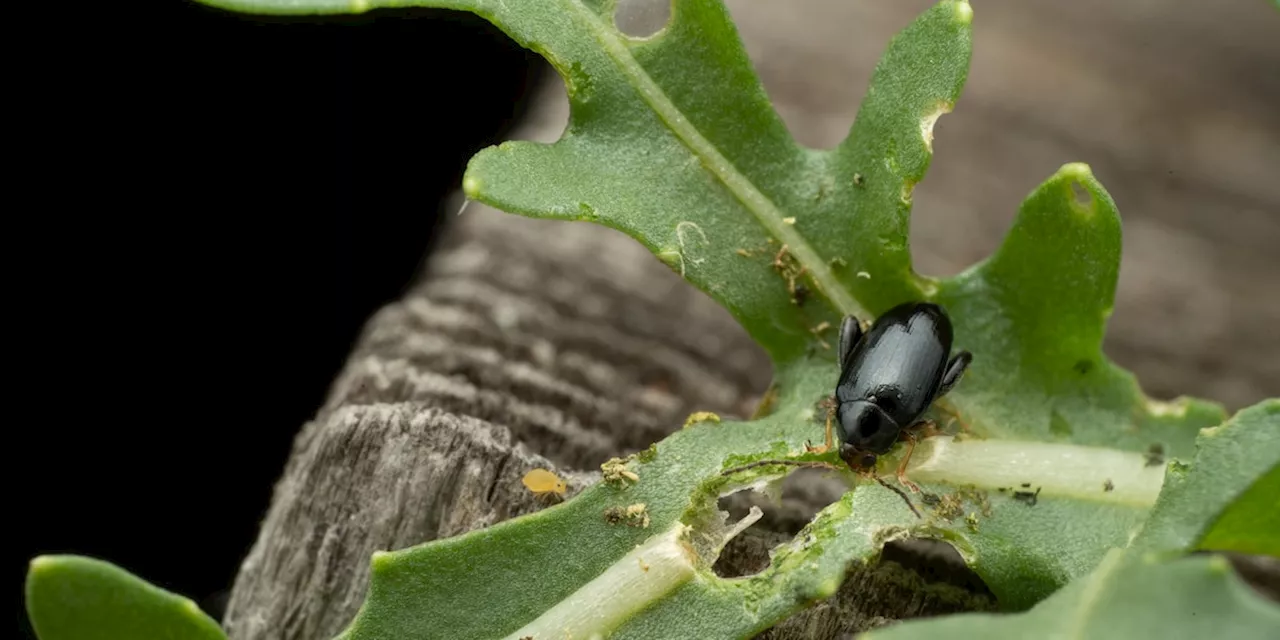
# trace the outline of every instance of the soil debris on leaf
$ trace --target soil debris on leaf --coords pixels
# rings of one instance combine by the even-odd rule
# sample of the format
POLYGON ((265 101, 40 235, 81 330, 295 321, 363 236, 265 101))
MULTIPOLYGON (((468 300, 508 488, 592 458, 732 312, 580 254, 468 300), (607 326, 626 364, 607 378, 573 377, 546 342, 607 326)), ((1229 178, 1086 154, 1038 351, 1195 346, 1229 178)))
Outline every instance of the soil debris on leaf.
POLYGON ((695 424, 708 421, 718 423, 722 420, 719 415, 715 413, 706 411, 699 411, 689 415, 684 423, 682 428, 687 428, 695 424))
POLYGON ((614 457, 607 461, 601 465, 602 475, 602 479, 607 483, 617 486, 626 486, 630 483, 638 482, 639 476, 626 468, 626 462, 620 458, 614 457))
POLYGON ((604 515, 605 521, 610 524, 618 524, 622 523, 634 527, 647 528, 650 524, 650 519, 645 503, 637 503, 624 507, 611 507, 605 510, 604 515))

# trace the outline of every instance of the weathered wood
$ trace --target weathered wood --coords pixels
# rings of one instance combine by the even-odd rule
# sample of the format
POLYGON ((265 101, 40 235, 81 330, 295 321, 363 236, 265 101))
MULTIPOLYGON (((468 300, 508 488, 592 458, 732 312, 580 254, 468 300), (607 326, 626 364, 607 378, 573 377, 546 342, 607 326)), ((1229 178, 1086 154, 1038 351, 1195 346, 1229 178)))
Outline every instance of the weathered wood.
MULTIPOLYGON (((531 468, 553 466, 512 439, 508 429, 415 403, 347 405, 308 427, 301 436, 262 529, 263 535, 243 564, 223 623, 233 638, 328 638, 344 627, 364 599, 373 551, 408 547, 420 541, 455 535, 538 509, 519 479, 531 468)), ((581 476, 573 479, 575 491, 585 483, 581 476)))
POLYGON ((469 210, 417 289, 373 317, 317 418, 301 431, 256 543, 237 578, 224 623, 234 638, 316 638, 332 636, 349 621, 365 594, 370 553, 455 534, 525 512, 537 506, 518 481, 526 470, 541 466, 567 472, 581 488, 583 476, 572 471, 596 469, 610 457, 642 449, 677 427, 689 413, 700 409, 741 416, 752 408, 772 374, 765 356, 721 308, 682 281, 630 239, 599 227, 520 219, 476 206, 469 210))
MULTIPOLYGON (((594 225, 525 220, 473 205, 457 221, 417 288, 373 317, 317 417, 300 432, 256 543, 238 575, 224 624, 235 639, 332 637, 350 621, 366 593, 370 553, 460 533, 538 508, 518 480, 530 468, 547 466, 571 477, 571 491, 581 491, 604 459, 641 449, 674 429, 694 410, 747 415, 772 375, 766 357, 720 307, 687 285, 628 237, 594 225)), ((979 4, 973 73, 961 103, 937 128, 933 168, 917 192, 911 244, 922 272, 954 273, 996 247, 1024 194, 1064 162, 1088 161, 1120 201, 1126 227, 1125 261, 1107 350, 1158 396, 1198 393, 1237 407, 1273 393, 1280 383, 1280 344, 1269 337, 1280 318, 1280 297, 1261 295, 1279 276, 1273 238, 1280 237, 1280 184, 1264 174, 1276 164, 1280 127, 1271 110, 1280 88, 1257 72, 1279 64, 1266 29, 1276 25, 1265 2, 1233 0, 1192 20, 1185 7, 1169 13, 1099 0, 1050 4, 993 0, 979 4)), ((875 61, 889 36, 929 3, 852 3, 824 0, 759 3, 729 1, 753 60, 787 124, 803 143, 830 147, 845 133, 875 61)), ((989 606, 981 591, 944 575, 954 563, 942 561, 915 571, 892 565, 855 570, 836 596, 765 633, 770 639, 830 638, 905 617, 989 606)), ((770 549, 839 489, 813 482, 730 545, 717 569, 741 575, 763 567, 770 549)), ((553 86, 516 137, 548 141, 556 139, 568 115, 561 90, 553 86)))

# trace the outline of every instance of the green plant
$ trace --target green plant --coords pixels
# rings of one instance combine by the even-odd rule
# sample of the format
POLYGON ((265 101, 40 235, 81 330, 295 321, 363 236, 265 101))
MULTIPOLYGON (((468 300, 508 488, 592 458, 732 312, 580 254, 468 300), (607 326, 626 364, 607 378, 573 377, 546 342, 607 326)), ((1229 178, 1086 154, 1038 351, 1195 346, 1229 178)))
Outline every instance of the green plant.
MULTIPOLYGON (((565 136, 552 145, 510 141, 474 156, 462 185, 468 197, 516 214, 598 222, 631 234, 675 270, 728 308, 773 359, 776 374, 768 399, 751 421, 696 421, 640 454, 606 465, 605 481, 558 506, 472 534, 375 556, 369 597, 344 638, 591 636, 594 632, 616 638, 747 637, 837 590, 850 564, 872 561, 886 541, 911 536, 939 538, 955 546, 1009 611, 1032 610, 1006 617, 952 619, 906 624, 883 635, 908 635, 931 625, 1086 625, 1073 603, 1098 597, 1099 590, 1181 581, 1177 593, 1156 593, 1132 607, 1091 609, 1114 632, 1113 617, 1136 621, 1142 605, 1161 606, 1175 596, 1215 603, 1202 617, 1247 630, 1277 621, 1278 612, 1225 575, 1213 560, 1178 558, 1199 548, 1277 553, 1274 488, 1280 461, 1280 401, 1268 400, 1228 418, 1220 405, 1185 397, 1166 404, 1145 398, 1133 377, 1104 358, 1100 347, 1115 291, 1121 243, 1119 216, 1111 198, 1084 164, 1067 164, 1030 194, 996 254, 951 279, 915 274, 906 240, 912 191, 929 166, 933 124, 957 101, 968 72, 973 11, 966 1, 941 1, 892 40, 847 139, 834 150, 804 149, 790 138, 759 85, 726 12, 718 0, 676 0, 668 26, 648 39, 629 38, 615 29, 608 0, 349 2, 326 0, 215 0, 209 4, 258 13, 353 13, 384 6, 434 6, 474 11, 549 60, 565 78, 573 113, 565 136), (723 544, 753 519, 727 526, 715 503, 723 494, 777 483, 795 467, 768 464, 727 472, 769 458, 840 464, 834 453, 810 453, 805 443, 822 437, 823 408, 836 376, 832 329, 846 312, 868 319, 907 299, 943 303, 955 321, 957 345, 976 354, 970 371, 935 416, 941 424, 958 415, 972 433, 926 439, 915 451, 908 474, 935 500, 921 512, 889 487, 855 480, 842 498, 822 511, 759 575, 726 581, 709 571, 723 544), (1146 451, 1158 444, 1170 460, 1150 465, 1146 451), (1035 488, 1034 501, 1015 498, 1021 486, 1035 488)), ((28 581, 28 609, 44 640, 68 637, 51 620, 72 587, 120 577, 82 561, 37 559, 28 581)), ((84 620, 127 621, 120 609, 99 598, 77 611, 84 620)), ((171 602, 171 596, 125 579, 138 601, 171 602)), ((197 637, 208 618, 181 617, 197 637)), ((880 461, 881 472, 897 464, 898 450, 880 461)))

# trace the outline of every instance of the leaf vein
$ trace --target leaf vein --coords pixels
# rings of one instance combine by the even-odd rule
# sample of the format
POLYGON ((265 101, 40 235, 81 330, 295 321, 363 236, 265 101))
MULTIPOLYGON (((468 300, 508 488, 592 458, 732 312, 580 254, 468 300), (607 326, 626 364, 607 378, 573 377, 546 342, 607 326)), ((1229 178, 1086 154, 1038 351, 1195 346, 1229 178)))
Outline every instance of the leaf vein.
POLYGON ((716 176, 768 232, 785 244, 793 257, 810 275, 817 288, 843 313, 869 318, 869 314, 838 281, 828 265, 795 228, 783 221, 784 216, 777 206, 744 175, 685 117, 681 111, 635 59, 620 37, 580 0, 566 0, 567 4, 583 18, 593 36, 642 98, 689 151, 701 161, 706 170, 716 176))

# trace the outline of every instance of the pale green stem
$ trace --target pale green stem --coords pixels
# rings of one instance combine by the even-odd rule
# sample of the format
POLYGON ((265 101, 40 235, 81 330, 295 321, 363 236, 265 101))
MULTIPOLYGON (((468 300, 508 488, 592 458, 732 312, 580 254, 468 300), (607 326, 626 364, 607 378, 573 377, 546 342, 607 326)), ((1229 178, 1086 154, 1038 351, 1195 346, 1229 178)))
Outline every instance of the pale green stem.
MULTIPOLYGON (((1060 497, 1144 508, 1153 505, 1164 481, 1164 465, 1149 465, 1144 454, 1096 447, 1026 441, 992 440, 958 440, 949 436, 935 436, 920 443, 906 472, 911 480, 926 483, 942 482, 954 486, 972 485, 980 489, 1037 492, 1040 497, 1060 497)), ((762 516, 758 507, 736 524, 695 532, 682 522, 644 542, 602 573, 525 626, 507 636, 507 640, 526 638, 603 638, 635 614, 695 577, 700 553, 718 554, 720 546, 762 516), (698 533, 713 540, 690 542, 689 533, 698 533)))
POLYGON ((993 440, 957 440, 948 436, 937 436, 922 441, 912 457, 907 473, 911 480, 924 483, 943 482, 953 486, 969 484, 987 490, 1040 491, 1041 498, 1051 496, 1139 507, 1153 506, 1163 484, 1166 469, 1163 464, 1149 465, 1144 454, 1105 448, 1029 441, 993 440))
POLYGON ((677 522, 675 526, 638 546, 595 578, 531 622, 508 636, 506 640, 518 640, 522 638, 565 638, 586 639, 603 637, 637 612, 691 579, 695 572, 695 560, 691 548, 681 540, 687 527, 677 522))

